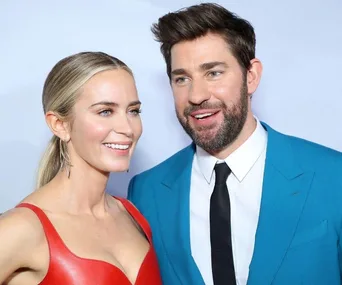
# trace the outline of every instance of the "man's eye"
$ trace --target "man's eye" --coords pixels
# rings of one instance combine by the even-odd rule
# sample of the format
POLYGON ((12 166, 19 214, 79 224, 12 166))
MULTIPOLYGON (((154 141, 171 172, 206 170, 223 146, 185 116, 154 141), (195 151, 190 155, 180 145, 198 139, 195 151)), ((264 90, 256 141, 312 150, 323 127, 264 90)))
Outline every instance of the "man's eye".
POLYGON ((180 84, 184 83, 186 80, 186 78, 184 77, 179 77, 175 79, 175 83, 180 84))
POLYGON ((215 77, 222 74, 222 72, 220 71, 211 71, 207 74, 211 77, 215 77))

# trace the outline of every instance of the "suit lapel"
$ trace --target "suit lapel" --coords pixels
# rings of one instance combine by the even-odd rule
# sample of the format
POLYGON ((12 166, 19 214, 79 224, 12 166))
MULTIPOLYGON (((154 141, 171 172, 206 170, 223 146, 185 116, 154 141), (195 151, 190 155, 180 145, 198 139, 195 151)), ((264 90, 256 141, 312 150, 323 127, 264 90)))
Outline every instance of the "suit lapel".
POLYGON ((180 284, 194 284, 199 285, 204 284, 202 277, 191 255, 190 238, 190 228, 189 199, 191 176, 192 163, 195 150, 195 146, 191 145, 179 153, 170 169, 170 172, 166 175, 162 181, 161 189, 155 190, 156 201, 164 201, 164 203, 160 203, 156 205, 158 211, 159 226, 164 247, 167 253, 170 263, 179 279, 180 284))
MULTIPOLYGON (((249 272, 248 285, 271 284, 283 260, 292 240, 303 209, 313 176, 313 171, 302 169, 294 156, 289 138, 275 131, 267 125, 263 123, 268 132, 268 139, 260 213, 256 235, 254 251, 249 272)), ((188 284, 205 285, 202 277, 191 255, 190 238, 190 228, 189 199, 192 163, 195 150, 195 146, 191 145, 178 154, 174 161, 174 165, 170 166, 170 171, 162 180, 161 187, 165 189, 158 189, 155 193, 156 197, 155 201, 160 201, 156 204, 162 241, 171 265, 179 279, 180 284, 188 284)))
POLYGON ((263 123, 268 132, 268 139, 261 205, 258 225, 256 234, 254 252, 250 267, 248 282, 249 285, 264 284, 271 284, 285 256, 293 237, 303 209, 313 176, 313 172, 302 170, 295 158, 288 137, 276 132, 263 123))

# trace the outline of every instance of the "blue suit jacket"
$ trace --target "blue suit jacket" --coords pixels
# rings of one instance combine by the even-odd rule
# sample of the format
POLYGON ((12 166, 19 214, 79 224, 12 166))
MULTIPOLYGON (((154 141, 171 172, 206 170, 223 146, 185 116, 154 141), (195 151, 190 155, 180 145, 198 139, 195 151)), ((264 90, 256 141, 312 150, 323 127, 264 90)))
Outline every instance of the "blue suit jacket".
MULTIPOLYGON (((260 213, 255 240, 255 247, 249 270, 248 285, 294 285, 298 284, 317 285, 334 285, 341 284, 342 250, 341 232, 342 228, 342 154, 322 146, 297 138, 281 134, 262 123, 268 134, 268 141, 260 213)), ((190 145, 157 166, 134 177, 130 183, 128 197, 149 221, 153 234, 153 241, 158 257, 164 285, 201 285, 205 284, 191 254, 189 220, 189 195, 192 163, 195 150, 194 145, 190 145)))

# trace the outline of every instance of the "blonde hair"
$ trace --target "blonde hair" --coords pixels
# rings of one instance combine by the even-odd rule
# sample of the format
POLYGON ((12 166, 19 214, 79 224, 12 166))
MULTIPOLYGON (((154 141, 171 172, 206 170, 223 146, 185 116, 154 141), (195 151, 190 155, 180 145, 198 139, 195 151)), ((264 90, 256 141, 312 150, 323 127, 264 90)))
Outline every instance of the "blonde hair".
MULTIPOLYGON (((62 59, 54 66, 48 75, 44 85, 42 99, 44 114, 50 111, 54 112, 62 121, 71 121, 73 113, 73 108, 77 99, 80 94, 81 87, 92 77, 98 73, 103 71, 117 69, 124 69, 133 76, 132 72, 126 64, 120 60, 103 52, 81 52, 62 59)), ((52 180, 60 170, 66 167, 70 167, 70 161, 66 143, 57 136, 53 135, 41 159, 38 172, 36 187, 40 188, 52 180)))

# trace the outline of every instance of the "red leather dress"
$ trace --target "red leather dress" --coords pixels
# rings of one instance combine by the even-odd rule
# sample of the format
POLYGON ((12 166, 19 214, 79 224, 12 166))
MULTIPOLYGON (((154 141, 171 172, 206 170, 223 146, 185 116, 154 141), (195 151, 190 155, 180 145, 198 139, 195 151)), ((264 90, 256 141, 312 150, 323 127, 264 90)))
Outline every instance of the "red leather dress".
MULTIPOLYGON (((48 271, 40 285, 128 285, 132 285, 124 273, 120 269, 113 265, 104 261, 82 258, 75 255, 68 249, 52 224, 44 212, 36 206, 26 203, 21 203, 16 207, 23 207, 31 209, 38 217, 44 229, 50 252, 50 261, 48 271)), ((148 239, 150 244, 150 248, 141 266, 136 280, 135 285, 162 285, 157 259, 152 243, 151 230, 145 218, 140 213, 127 199, 115 198, 121 201, 125 208, 140 226, 148 239)))

